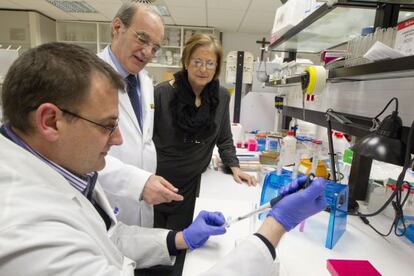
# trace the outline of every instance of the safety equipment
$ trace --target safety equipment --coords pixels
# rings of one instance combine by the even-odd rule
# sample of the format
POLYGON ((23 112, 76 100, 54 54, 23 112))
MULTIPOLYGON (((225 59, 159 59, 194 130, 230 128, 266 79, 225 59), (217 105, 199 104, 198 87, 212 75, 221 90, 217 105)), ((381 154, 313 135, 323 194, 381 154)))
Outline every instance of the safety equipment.
POLYGON ((198 248, 204 244, 208 239, 212 235, 220 235, 225 233, 226 229, 224 226, 225 222, 225 218, 221 212, 213 212, 201 211, 191 225, 187 228, 183 230, 183 236, 185 241, 187 245, 190 249, 194 249, 198 248))
POLYGON ((326 208, 327 204, 324 193, 327 182, 322 178, 315 178, 308 187, 291 194, 288 192, 296 191, 302 187, 307 178, 305 176, 297 179, 282 189, 281 193, 290 194, 286 196, 272 208, 268 215, 273 217, 277 221, 282 224, 286 231, 289 231, 305 219, 319 212, 326 208))

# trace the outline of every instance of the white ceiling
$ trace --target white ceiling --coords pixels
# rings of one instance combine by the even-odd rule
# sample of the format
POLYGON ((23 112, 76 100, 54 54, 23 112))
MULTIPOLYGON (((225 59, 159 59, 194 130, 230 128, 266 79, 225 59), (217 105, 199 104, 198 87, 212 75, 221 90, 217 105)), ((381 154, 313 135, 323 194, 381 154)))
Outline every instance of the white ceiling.
MULTIPOLYGON (((166 24, 201 26, 215 27, 221 31, 257 33, 269 33, 272 27, 276 10, 281 4, 280 0, 156 0, 154 4, 165 5, 172 16, 164 18, 166 24)), ((129 0, 84 0, 99 12, 94 14, 68 13, 62 11, 45 0, 0 0, 0 9, 13 9, 36 10, 56 20, 79 20, 102 21, 111 21, 116 12, 122 3, 129 0)))

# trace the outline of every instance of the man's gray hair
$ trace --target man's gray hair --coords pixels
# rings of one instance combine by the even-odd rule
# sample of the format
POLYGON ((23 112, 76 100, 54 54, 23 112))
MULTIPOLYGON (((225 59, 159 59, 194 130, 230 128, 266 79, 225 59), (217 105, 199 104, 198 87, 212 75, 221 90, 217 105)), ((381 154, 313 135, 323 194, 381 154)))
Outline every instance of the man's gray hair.
POLYGON ((114 18, 114 19, 119 18, 124 25, 128 27, 131 23, 134 16, 138 10, 143 9, 144 9, 148 12, 153 14, 159 17, 163 24, 164 24, 163 18, 162 17, 156 8, 152 5, 136 2, 138 1, 132 1, 128 2, 124 2, 116 14, 114 18))

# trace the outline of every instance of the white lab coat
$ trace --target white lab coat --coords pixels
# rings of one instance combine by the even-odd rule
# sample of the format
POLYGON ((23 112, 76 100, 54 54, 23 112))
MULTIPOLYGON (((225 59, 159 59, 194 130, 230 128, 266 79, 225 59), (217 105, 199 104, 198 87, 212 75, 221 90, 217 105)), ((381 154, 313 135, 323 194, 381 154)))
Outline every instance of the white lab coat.
MULTIPOLYGON (((112 223, 108 233, 102 219, 90 202, 58 173, 32 154, 0 135, 0 275, 50 276, 95 275, 103 276, 126 275, 134 276, 135 259, 137 268, 148 267, 157 264, 171 265, 174 259, 169 256, 166 244, 166 238, 168 230, 143 228, 135 226, 128 226, 117 222, 112 212, 105 194, 97 182, 93 197, 111 218, 112 223)), ((256 236, 251 236, 217 264, 203 275, 243 276, 258 275, 272 275, 273 261, 267 247, 256 236)))
MULTIPOLYGON (((152 140, 154 116, 154 103, 153 86, 152 81, 145 70, 141 70, 138 75, 140 82, 141 97, 143 120, 143 131, 141 131, 128 95, 125 91, 119 91, 119 126, 123 139, 123 145, 112 147, 106 159, 106 165, 103 171, 99 172, 99 180, 108 197, 112 207, 116 208, 119 213, 117 215, 118 220, 130 225, 137 225, 147 227, 153 227, 153 206, 147 204, 139 198, 147 180, 156 170, 156 153, 155 146, 152 140)), ((108 45, 98 56, 109 64, 116 70, 115 66, 110 58, 108 45)))
POLYGON ((23 149, 0 134, 0 275, 71 275, 133 275, 135 264, 131 259, 137 261, 137 267, 147 267, 157 264, 173 264, 173 259, 169 256, 166 241, 168 230, 162 229, 151 229, 117 223, 105 194, 97 182, 93 197, 111 218, 112 224, 108 232, 103 221, 91 203, 59 174, 42 161, 27 151, 23 149))

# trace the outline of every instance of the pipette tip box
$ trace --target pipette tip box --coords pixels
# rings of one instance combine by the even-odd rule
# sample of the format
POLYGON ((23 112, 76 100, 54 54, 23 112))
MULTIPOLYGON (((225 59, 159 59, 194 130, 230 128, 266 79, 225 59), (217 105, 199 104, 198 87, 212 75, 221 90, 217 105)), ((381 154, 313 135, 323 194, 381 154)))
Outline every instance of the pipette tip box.
POLYGON ((381 276, 378 270, 367 260, 356 260, 334 259, 327 259, 327 268, 332 276, 352 276, 356 275, 373 276, 381 276))

